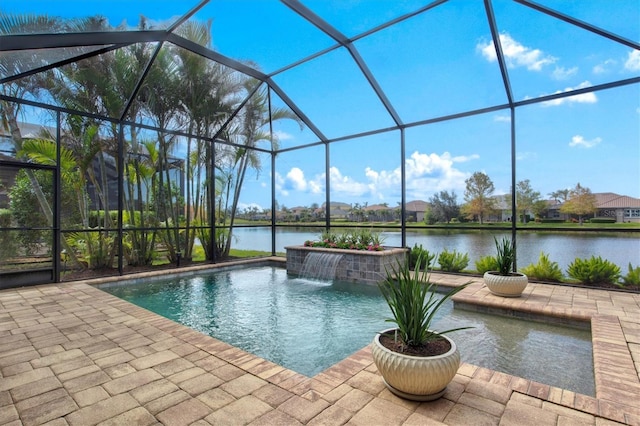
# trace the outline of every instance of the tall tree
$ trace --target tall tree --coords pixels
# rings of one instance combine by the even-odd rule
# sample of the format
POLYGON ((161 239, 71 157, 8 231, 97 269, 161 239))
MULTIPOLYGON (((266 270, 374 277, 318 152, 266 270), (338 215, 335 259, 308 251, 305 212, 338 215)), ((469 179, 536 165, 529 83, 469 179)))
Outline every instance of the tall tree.
POLYGON ((451 193, 445 190, 435 194, 428 200, 431 205, 431 214, 434 215, 437 221, 442 221, 448 223, 453 218, 457 217, 460 212, 460 208, 457 203, 457 196, 453 190, 451 193))
POLYGON ((571 189, 561 189, 550 193, 549 192, 549 196, 553 198, 556 202, 565 202, 569 198, 570 190, 571 189))
POLYGON ((533 205, 531 210, 534 214, 535 217, 539 218, 545 216, 548 211, 548 204, 546 200, 538 199, 533 205))
POLYGON ((472 219, 476 216, 481 225, 485 215, 495 209, 495 200, 491 196, 495 189, 494 185, 488 175, 482 172, 474 172, 472 176, 465 180, 466 187, 464 197, 466 203, 463 208, 465 214, 472 219))
MULTIPOLYGON (((270 107, 270 101, 266 89, 262 88, 255 92, 245 105, 234 121, 232 129, 228 132, 235 144, 228 149, 222 157, 223 161, 219 169, 231 171, 233 186, 228 188, 227 197, 230 191, 229 224, 228 233, 223 244, 219 245, 221 258, 228 257, 231 244, 233 227, 243 184, 248 169, 252 168, 259 173, 261 169, 261 159, 258 151, 254 150, 258 143, 266 141, 271 143, 273 149, 277 148, 279 141, 276 134, 269 131, 268 123, 285 119, 295 120, 302 130, 302 122, 289 108, 275 107, 270 107)), ((246 92, 250 94, 256 81, 248 79, 244 82, 246 92)))
POLYGON ((535 204, 540 198, 540 192, 532 190, 529 178, 524 180, 520 181, 516 184, 516 202, 517 210, 521 212, 521 220, 523 223, 527 223, 527 211, 532 211, 535 204))
MULTIPOLYGON (((212 138, 240 102, 239 96, 242 91, 242 82, 230 68, 225 67, 202 56, 175 46, 173 50, 178 60, 178 72, 182 86, 180 90, 189 134, 198 135, 198 138, 190 138, 187 143, 189 164, 187 168, 186 193, 189 214, 186 215, 186 240, 184 255, 191 258, 196 236, 200 234, 207 259, 213 259, 210 251, 209 236, 204 234, 208 233, 209 211, 206 207, 209 203, 209 185, 213 181, 212 154, 211 143, 201 138, 212 138)), ((177 29, 177 33, 183 37, 211 49, 213 48, 211 30, 212 20, 205 22, 187 21, 177 29)))
POLYGON ((594 213, 597 209, 597 201, 595 195, 593 195, 590 189, 582 186, 578 182, 576 187, 570 191, 568 200, 560 207, 560 212, 573 215, 577 215, 581 226, 583 223, 583 216, 594 213))

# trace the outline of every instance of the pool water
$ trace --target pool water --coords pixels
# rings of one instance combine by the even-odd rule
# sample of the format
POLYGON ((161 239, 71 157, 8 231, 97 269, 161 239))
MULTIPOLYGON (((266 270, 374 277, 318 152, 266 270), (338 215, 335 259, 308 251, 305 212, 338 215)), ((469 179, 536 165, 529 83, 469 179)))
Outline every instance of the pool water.
MULTIPOLYGON (((287 368, 311 377, 361 349, 371 342, 375 333, 393 325, 384 319, 390 317, 390 311, 376 286, 353 283, 307 280, 287 275, 286 270, 275 266, 221 271, 192 276, 134 284, 101 285, 101 289, 130 302, 287 368)), ((588 395, 594 396, 594 384, 591 336, 589 331, 455 309, 450 301, 439 313, 434 324, 436 330, 467 326, 475 328, 450 334, 457 344, 464 362, 588 395)))

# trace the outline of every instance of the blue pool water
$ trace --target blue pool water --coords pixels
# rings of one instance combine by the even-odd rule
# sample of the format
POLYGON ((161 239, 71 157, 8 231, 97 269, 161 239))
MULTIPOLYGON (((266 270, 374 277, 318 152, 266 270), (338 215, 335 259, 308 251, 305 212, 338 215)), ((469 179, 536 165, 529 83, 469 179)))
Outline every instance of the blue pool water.
MULTIPOLYGON (((214 272, 201 275, 130 285, 102 285, 101 289, 121 298, 268 360, 310 377, 329 367, 369 344, 376 332, 393 325, 383 320, 391 314, 376 286, 340 282, 314 281, 289 276, 285 270, 277 267, 257 267, 214 272)), ((459 346, 462 361, 588 395, 594 395, 594 386, 591 336, 589 331, 484 314, 455 309, 450 301, 439 314, 434 329, 446 329, 472 325, 474 329, 455 332, 451 336, 459 346)))

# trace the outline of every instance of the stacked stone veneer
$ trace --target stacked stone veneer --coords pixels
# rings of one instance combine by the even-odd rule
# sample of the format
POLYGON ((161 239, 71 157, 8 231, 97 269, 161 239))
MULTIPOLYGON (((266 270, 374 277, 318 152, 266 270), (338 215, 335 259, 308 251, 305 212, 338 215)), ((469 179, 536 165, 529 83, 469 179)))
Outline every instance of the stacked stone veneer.
POLYGON ((285 247, 287 271, 292 274, 299 275, 303 268, 304 261, 307 255, 312 252, 324 252, 328 253, 341 254, 342 258, 336 267, 335 279, 338 280, 352 282, 361 282, 369 284, 375 284, 386 277, 386 267, 390 272, 393 267, 397 267, 398 260, 404 261, 409 250, 405 248, 387 248, 382 251, 374 251, 352 250, 319 248, 300 246, 285 247))

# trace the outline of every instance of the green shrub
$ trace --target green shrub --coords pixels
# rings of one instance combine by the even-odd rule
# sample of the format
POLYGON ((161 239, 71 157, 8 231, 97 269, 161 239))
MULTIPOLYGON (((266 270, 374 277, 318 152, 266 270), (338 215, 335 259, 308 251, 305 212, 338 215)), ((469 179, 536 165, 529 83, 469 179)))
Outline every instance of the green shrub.
POLYGON ((417 259, 422 259, 422 270, 428 270, 433 263, 435 259, 436 253, 431 253, 427 250, 423 248, 422 244, 418 245, 417 242, 410 251, 409 255, 410 259, 410 268, 414 269, 417 263, 417 259))
POLYGON ((542 223, 564 223, 565 221, 564 219, 548 218, 544 218, 540 219, 541 224, 542 223))
POLYGON ((489 255, 488 256, 484 256, 479 259, 475 261, 475 266, 478 273, 483 274, 488 271, 498 271, 498 266, 496 257, 489 255))
MULTIPOLYGON (((105 210, 93 210, 89 212, 89 228, 99 228, 104 226, 104 220, 105 210)), ((109 216, 111 221, 114 227, 116 226, 118 219, 118 210, 109 210, 109 216)))
POLYGON ((321 233, 320 240, 321 241, 329 243, 334 243, 336 240, 337 236, 333 233, 329 231, 324 231, 321 233))
POLYGON ((0 228, 7 228, 11 226, 11 222, 12 216, 11 210, 7 209, 4 209, 0 208, 0 228))
POLYGON ((620 277, 620 268, 611 262, 603 259, 599 256, 597 257, 593 256, 589 259, 584 259, 576 258, 568 267, 567 272, 570 277, 579 281, 585 284, 599 284, 603 283, 608 284, 613 284, 617 283, 620 277))
POLYGON ((468 254, 458 253, 455 249, 451 252, 445 249, 438 257, 438 262, 440 266, 442 271, 449 272, 459 272, 463 270, 468 266, 469 260, 468 254))
POLYGON ((339 234, 334 234, 326 231, 321 234, 319 241, 308 240, 304 242, 304 246, 311 247, 320 247, 359 250, 380 251, 384 249, 383 244, 384 238, 381 233, 366 229, 355 229, 357 230, 344 231, 339 234))
POLYGON ((588 221, 591 223, 616 223, 616 219, 614 218, 596 217, 597 218, 592 218, 588 221))
POLYGON ((335 243, 339 246, 341 246, 354 243, 356 239, 352 238, 352 237, 350 233, 346 231, 342 232, 336 236, 335 243))
MULTIPOLYGON (((53 241, 48 236, 44 229, 51 227, 48 221, 42 212, 38 198, 35 192, 26 170, 22 169, 16 176, 16 181, 9 191, 10 207, 13 218, 13 224, 19 227, 30 228, 28 231, 22 231, 18 233, 19 246, 22 253, 29 255, 38 253, 40 249, 40 245, 42 241, 53 241)), ((53 199, 52 190, 53 186, 51 173, 44 170, 33 171, 32 175, 40 186, 45 199, 49 201, 53 199)))
POLYGON ((640 286, 640 266, 633 268, 630 262, 628 266, 628 273, 624 276, 619 284, 621 287, 634 286, 640 286))
POLYGON ((16 256, 18 250, 19 244, 19 233, 16 231, 11 231, 7 230, 5 231, 0 231, 0 259, 5 260, 9 259, 16 256))
POLYGON ((547 254, 541 251, 537 264, 531 264, 524 268, 520 271, 531 278, 534 278, 545 281, 550 281, 559 282, 562 280, 563 276, 562 272, 557 262, 551 262, 547 254))

